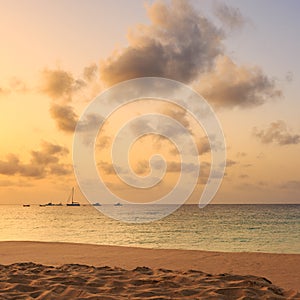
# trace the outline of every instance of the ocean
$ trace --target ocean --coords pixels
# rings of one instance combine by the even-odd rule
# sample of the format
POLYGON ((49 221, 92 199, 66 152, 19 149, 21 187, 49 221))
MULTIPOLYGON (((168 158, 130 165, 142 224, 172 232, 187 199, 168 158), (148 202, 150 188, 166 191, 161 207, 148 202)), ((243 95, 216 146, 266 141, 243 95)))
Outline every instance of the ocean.
MULTIPOLYGON (((0 205, 0 241, 35 241, 68 242, 153 248, 192 249, 214 251, 239 252, 300 253, 300 205, 209 205, 200 210, 197 205, 184 205, 172 214, 165 218, 155 222, 142 224, 136 223, 125 223, 109 218, 92 206, 68 207, 40 207, 36 205, 25 207, 18 205, 0 205)), ((129 213, 131 209, 135 209, 134 205, 129 210, 125 206, 113 208, 123 213, 129 213)))

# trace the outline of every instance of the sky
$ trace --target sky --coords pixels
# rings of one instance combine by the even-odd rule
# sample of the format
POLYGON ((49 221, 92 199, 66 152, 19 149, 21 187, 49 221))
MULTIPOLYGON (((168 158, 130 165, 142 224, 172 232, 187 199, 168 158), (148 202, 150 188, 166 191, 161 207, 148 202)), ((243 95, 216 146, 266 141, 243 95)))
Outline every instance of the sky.
MULTIPOLYGON (((226 141, 227 165, 222 184, 212 203, 300 203, 300 118, 300 61, 299 18, 300 4, 298 0, 190 1, 72 1, 68 0, 56 1, 4 1, 0 0, 0 34, 1 38, 0 57, 0 204, 65 202, 72 186, 77 186, 72 164, 72 145, 75 127, 79 117, 90 102, 101 92, 117 83, 130 79, 147 76, 155 76, 173 79, 188 85, 204 97, 213 108, 221 123, 226 141)), ((133 202, 154 201, 172 189, 178 179, 180 167, 178 154, 171 143, 155 135, 146 136, 135 144, 128 158, 133 170, 144 177, 149 171, 148 157, 158 152, 164 155, 168 164, 167 173, 161 183, 152 189, 133 189, 125 185, 114 173, 109 156, 113 138, 122 123, 135 115, 155 111, 173 118, 188 128, 195 140, 202 165, 195 190, 187 203, 196 203, 207 181, 211 163, 210 149, 204 132, 188 113, 179 108, 144 99, 140 103, 113 114, 97 137, 96 156, 98 171, 113 191, 121 197, 133 202)), ((76 197, 84 202, 84 196, 78 191, 76 197)), ((191 174, 183 174, 188 181, 191 174)))

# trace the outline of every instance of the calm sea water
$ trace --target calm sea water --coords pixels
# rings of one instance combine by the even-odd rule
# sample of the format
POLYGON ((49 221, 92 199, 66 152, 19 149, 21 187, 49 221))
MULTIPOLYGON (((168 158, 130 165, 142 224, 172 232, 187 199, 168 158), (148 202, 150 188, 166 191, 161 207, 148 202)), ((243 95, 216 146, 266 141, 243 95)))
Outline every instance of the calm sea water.
MULTIPOLYGON (((76 207, 43 207, 35 206, 27 207, 7 205, 1 205, 0 210, 0 241, 17 240, 90 243, 95 244, 131 246, 158 248, 191 249, 238 252, 243 251, 285 253, 300 253, 300 205, 209 205, 200 210, 197 205, 185 205, 171 215, 161 220, 152 223, 142 224, 130 224, 117 221, 106 217, 93 207, 86 206, 76 207)), ((129 213, 128 208, 122 207, 114 207, 124 213, 129 213)))

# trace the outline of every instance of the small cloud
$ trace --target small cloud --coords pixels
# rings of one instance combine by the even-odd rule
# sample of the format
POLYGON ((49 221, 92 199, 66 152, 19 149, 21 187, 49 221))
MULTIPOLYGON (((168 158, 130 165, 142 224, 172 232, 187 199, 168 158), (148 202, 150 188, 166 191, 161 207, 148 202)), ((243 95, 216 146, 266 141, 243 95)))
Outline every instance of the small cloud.
POLYGON ((202 76, 199 82, 195 88, 211 103, 218 107, 252 107, 264 104, 266 102, 271 99, 281 98, 282 92, 276 88, 275 81, 267 77, 259 67, 237 66, 228 56, 219 56, 216 61, 216 65, 214 70, 202 76))
POLYGON ((268 186, 268 182, 264 181, 259 181, 258 180, 257 185, 261 187, 265 187, 268 186))
POLYGON ((288 71, 285 77, 286 81, 289 83, 291 83, 293 81, 294 77, 294 76, 293 72, 289 71, 289 73, 288 71))
POLYGON ((242 174, 238 176, 240 177, 238 178, 244 179, 249 178, 249 175, 247 174, 242 174))
POLYGON ((76 130, 83 132, 87 132, 93 130, 95 130, 95 127, 98 128, 98 124, 102 122, 104 118, 101 115, 93 113, 94 114, 87 114, 85 117, 85 119, 78 122, 77 128, 76 130))
POLYGON ((4 87, 2 86, 0 86, 0 96, 4 96, 9 95, 9 94, 14 92, 17 93, 24 93, 28 91, 28 89, 26 86, 25 82, 20 79, 16 77, 13 77, 8 81, 8 85, 4 87))
POLYGON ((279 145, 284 145, 299 144, 300 142, 300 135, 298 134, 294 134, 289 131, 285 122, 281 120, 280 120, 273 122, 265 129, 260 130, 255 127, 253 129, 253 135, 257 138, 263 143, 266 144, 275 143, 279 145))
POLYGON ((20 162, 18 157, 16 155, 12 154, 8 154, 7 157, 8 158, 4 161, 1 161, 0 159, 0 174, 7 175, 12 175, 16 174, 19 170, 19 166, 20 162))
POLYGON ((226 167, 230 167, 237 164, 237 161, 231 160, 232 159, 227 159, 226 162, 226 167))
POLYGON ((75 80, 72 75, 72 74, 66 71, 59 69, 53 70, 45 69, 42 73, 42 81, 41 90, 49 96, 54 100, 63 99, 69 101, 71 100, 71 96, 75 86, 75 80))
POLYGON ((299 191, 300 189, 300 181, 294 180, 290 180, 292 181, 287 181, 279 185, 279 188, 282 189, 296 190, 299 191))
POLYGON ((243 164, 242 167, 245 168, 251 167, 254 165, 249 163, 247 164, 243 164))
POLYGON ((167 162, 167 172, 172 172, 170 173, 176 172, 180 172, 184 171, 186 174, 189 173, 196 173, 198 166, 193 164, 194 163, 189 163, 171 162, 167 162))
POLYGON ((74 132, 77 123, 78 117, 74 111, 73 107, 66 105, 51 104, 50 111, 51 116, 55 121, 57 125, 58 128, 65 132, 70 133, 74 132))
POLYGON ((49 173, 53 175, 61 176, 70 174, 72 171, 72 166, 67 164, 54 164, 50 166, 50 168, 49 173))
POLYGON ((105 172, 105 174, 109 175, 116 174, 116 172, 114 168, 112 163, 108 163, 103 161, 101 161, 98 163, 98 167, 105 172))
POLYGON ((196 140, 196 143, 199 155, 201 155, 207 153, 211 151, 211 149, 209 141, 207 137, 203 137, 201 138, 196 140))
POLYGON ((214 10, 215 14, 224 26, 230 30, 240 29, 245 25, 246 21, 246 20, 239 9, 227 5, 227 4, 219 2, 214 6, 214 10))
POLYGON ((238 158, 242 157, 246 157, 247 155, 247 153, 245 152, 237 152, 236 157, 238 158))
POLYGON ((6 92, 3 87, 0 86, 0 96, 6 94, 6 92))
POLYGON ((86 82, 91 82, 97 78, 98 70, 98 69, 97 65, 93 63, 93 64, 90 65, 84 68, 83 72, 83 76, 84 80, 88 81, 86 82))
POLYGON ((265 158, 265 154, 262 152, 261 152, 255 157, 258 159, 264 159, 265 158))
POLYGON ((16 77, 12 77, 10 80, 10 86, 11 90, 15 92, 19 92, 23 93, 27 91, 28 90, 26 86, 25 82, 20 79, 16 77))
POLYGON ((136 173, 142 175, 140 174, 145 174, 149 172, 150 170, 149 161, 143 160, 141 161, 139 161, 136 166, 134 170, 135 170, 136 173))
POLYGON ((44 153, 45 153, 49 155, 57 154, 60 155, 65 155, 69 153, 69 150, 65 147, 57 144, 53 144, 46 141, 43 141, 41 144, 44 153))
POLYGON ((107 148, 111 143, 111 137, 109 136, 104 135, 100 135, 100 136, 97 141, 97 148, 101 150, 102 149, 107 148))
POLYGON ((18 180, 20 181, 4 180, 0 180, 0 187, 31 187, 34 185, 32 184, 24 181, 18 180))
POLYGON ((219 165, 222 167, 224 166, 225 167, 230 167, 235 165, 239 162, 229 159, 227 159, 225 165, 223 164, 219 165))

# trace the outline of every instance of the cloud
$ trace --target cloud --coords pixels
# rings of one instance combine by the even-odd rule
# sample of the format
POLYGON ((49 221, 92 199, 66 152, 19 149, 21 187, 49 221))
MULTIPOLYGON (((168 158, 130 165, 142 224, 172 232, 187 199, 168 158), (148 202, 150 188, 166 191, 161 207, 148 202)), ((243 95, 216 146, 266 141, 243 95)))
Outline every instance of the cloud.
POLYGON ((270 99, 280 98, 282 96, 282 92, 276 88, 275 81, 266 76, 259 67, 237 66, 228 56, 219 56, 216 61, 216 65, 214 70, 202 76, 197 84, 195 88, 211 103, 218 107, 230 107, 234 106, 245 107, 251 107, 263 104, 270 99))
POLYGON ((247 174, 242 174, 238 176, 240 177, 238 178, 244 179, 249 178, 249 175, 247 174))
POLYGON ((238 157, 238 158, 247 156, 247 153, 245 152, 237 152, 236 157, 238 157))
POLYGON ((139 25, 130 31, 128 35, 129 46, 105 59, 100 66, 100 71, 103 81, 110 85, 121 81, 138 77, 151 76, 157 76, 169 78, 185 82, 191 82, 199 76, 199 73, 205 72, 211 69, 215 59, 223 50, 222 40, 224 39, 223 32, 204 16, 198 13, 188 1, 173 1, 169 4, 158 0, 146 8, 151 23, 149 26, 143 25, 139 25))
POLYGON ((279 145, 283 145, 298 144, 300 143, 300 135, 298 134, 294 134, 290 132, 289 131, 285 122, 281 120, 280 120, 273 122, 265 129, 260 130, 255 127, 253 129, 253 133, 255 137, 259 139, 262 143, 266 144, 275 143, 279 145))
POLYGON ((279 188, 282 189, 288 189, 295 190, 299 191, 300 189, 300 181, 294 180, 290 180, 292 181, 287 181, 279 185, 279 188))
POLYGON ((17 93, 24 93, 28 91, 28 89, 24 81, 16 77, 12 77, 9 81, 7 86, 3 87, 4 86, 0 86, 0 96, 5 96, 9 94, 14 92, 17 93))
POLYGON ((226 167, 230 167, 235 165, 239 162, 229 159, 227 159, 226 162, 226 167))
POLYGON ((94 63, 84 68, 83 72, 83 76, 84 80, 88 81, 86 82, 91 82, 96 79, 98 72, 98 68, 97 64, 94 63))
POLYGON ((26 86, 25 82, 20 79, 16 77, 12 77, 10 80, 10 87, 11 91, 25 93, 23 92, 27 92, 28 90, 26 86))
POLYGON ((99 83, 97 81, 97 74, 98 68, 96 64, 91 64, 83 69, 83 73, 81 77, 75 78, 72 73, 61 69, 46 69, 42 71, 40 90, 51 98, 50 114, 56 123, 59 129, 65 132, 73 132, 76 126, 77 120, 78 118, 71 103, 77 101, 81 101, 84 99, 88 99, 89 101, 94 98, 101 88, 99 83))
POLYGON ((287 73, 285 77, 286 81, 289 83, 293 82, 294 78, 294 73, 290 71, 288 72, 287 73))
POLYGON ((75 80, 72 75, 72 74, 63 70, 59 69, 53 70, 45 69, 42 73, 42 81, 41 90, 53 99, 55 100, 62 99, 62 98, 68 101, 72 100, 71 99, 71 96, 75 86, 75 80))
POLYGON ((134 169, 137 174, 145 174, 149 172, 150 170, 149 161, 145 160, 141 160, 143 161, 138 161, 137 165, 134 169))
POLYGON ((63 156, 69 153, 69 150, 65 147, 55 144, 50 143, 45 141, 41 142, 42 150, 40 151, 31 151, 32 162, 41 165, 45 165, 49 164, 56 163, 59 161, 59 157, 63 156))
POLYGON ((75 79, 71 73, 61 69, 56 69, 52 70, 46 69, 42 72, 42 79, 41 90, 51 98, 52 102, 50 108, 50 115, 54 120, 58 128, 63 131, 69 133, 73 132, 76 126, 77 120, 78 118, 72 106, 65 103, 70 103, 75 92, 79 90, 87 84, 81 79, 75 79))
POLYGON ((5 161, 1 161, 0 159, 0 174, 7 175, 13 175, 17 173, 19 169, 19 159, 16 155, 12 154, 8 154, 7 156, 7 160, 5 161))
POLYGON ((201 155, 207 153, 211 151, 211 149, 208 138, 206 137, 201 137, 203 138, 196 139, 196 143, 199 155, 201 155))
MULTIPOLYGON (((260 105, 271 99, 280 98, 283 94, 276 86, 275 81, 267 76, 258 66, 239 66, 226 56, 223 42, 227 36, 224 32, 193 7, 189 1, 176 0, 169 2, 157 1, 147 7, 150 25, 138 25, 128 33, 128 46, 114 53, 101 63, 99 70, 103 81, 108 85, 112 85, 121 81, 139 77, 154 76, 169 78, 191 84, 210 102, 216 106, 229 107, 235 106, 248 107, 260 105)), ((240 11, 225 4, 218 4, 216 8, 216 14, 226 26, 232 28, 239 27, 246 22, 240 11)))
POLYGON ((57 127, 63 131, 68 133, 72 133, 75 129, 77 123, 78 117, 74 111, 74 109, 72 106, 66 105, 52 104, 50 108, 50 113, 51 117, 56 121, 57 127))
POLYGON ((100 120, 102 122, 104 118, 100 115, 95 113, 91 114, 87 114, 84 119, 79 122, 77 126, 77 130, 84 132, 88 132, 95 129, 95 126, 99 124, 100 120))
POLYGON ((37 178, 35 179, 43 178, 47 175, 63 175, 70 174, 71 170, 70 166, 60 163, 60 158, 64 156, 69 152, 68 149, 59 145, 46 142, 42 142, 40 150, 34 150, 30 152, 31 156, 29 163, 24 163, 20 161, 19 157, 14 154, 8 154, 6 160, 0 160, 0 174, 10 176, 16 175, 20 175, 24 177, 37 178))
POLYGON ((221 21, 222 25, 231 30, 238 29, 242 28, 245 24, 246 20, 238 8, 231 7, 224 3, 218 2, 214 7, 214 12, 217 17, 221 21))
MULTIPOLYGON (((197 166, 192 163, 183 163, 171 161, 166 161, 166 165, 167 167, 166 172, 172 173, 176 173, 181 172, 184 168, 185 173, 196 173, 197 167, 197 166)), ((139 174, 145 174, 149 172, 150 168, 149 161, 145 160, 143 160, 138 162, 136 168, 135 167, 135 172, 139 174)), ((159 162, 152 162, 151 166, 155 169, 160 169, 161 167, 161 162, 157 161, 159 162)))
POLYGON ((110 163, 103 161, 101 161, 98 163, 98 167, 102 170, 103 170, 105 174, 109 175, 116 174, 116 172, 114 168, 112 163, 110 163))
POLYGON ((68 154, 69 152, 69 150, 67 148, 57 144, 54 144, 44 141, 40 144, 42 145, 43 152, 49 155, 57 154, 62 156, 68 154))
POLYGON ((0 187, 30 187, 34 186, 30 183, 23 181, 18 180, 20 181, 5 180, 0 180, 0 187))
POLYGON ((192 163, 187 163, 173 162, 168 162, 167 165, 167 172, 181 172, 183 167, 185 172, 185 173, 189 173, 197 175, 196 169, 197 171, 197 165, 195 165, 192 163))
POLYGON ((4 88, 0 87, 0 95, 2 95, 6 94, 6 90, 5 92, 4 88))
POLYGON ((50 174, 54 174, 58 176, 69 175, 72 171, 72 167, 70 165, 66 164, 54 164, 50 166, 50 174))
POLYGON ((97 142, 97 147, 99 150, 107 148, 111 143, 111 137, 106 135, 100 135, 100 137, 98 137, 97 142))
POLYGON ((190 122, 188 118, 188 115, 186 110, 182 108, 174 108, 172 105, 171 109, 168 104, 167 108, 163 109, 162 114, 166 115, 177 121, 182 124, 185 128, 189 128, 190 126, 190 122))

